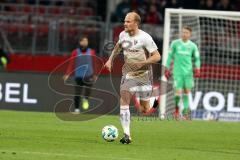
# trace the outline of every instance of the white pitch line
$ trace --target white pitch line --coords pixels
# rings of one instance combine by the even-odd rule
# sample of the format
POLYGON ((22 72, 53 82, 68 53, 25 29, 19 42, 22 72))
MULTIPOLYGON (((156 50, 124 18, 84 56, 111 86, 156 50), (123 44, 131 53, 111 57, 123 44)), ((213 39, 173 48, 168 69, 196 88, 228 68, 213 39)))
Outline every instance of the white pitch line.
POLYGON ((41 155, 56 156, 69 157, 84 158, 90 158, 103 159, 118 160, 141 160, 138 158, 129 158, 121 157, 117 158, 107 157, 103 156, 105 157, 97 156, 81 155, 82 154, 77 155, 71 154, 55 153, 41 152, 24 151, 20 151, 4 150, 0 150, 0 152, 5 152, 7 155, 7 153, 11 153, 30 154, 41 155))

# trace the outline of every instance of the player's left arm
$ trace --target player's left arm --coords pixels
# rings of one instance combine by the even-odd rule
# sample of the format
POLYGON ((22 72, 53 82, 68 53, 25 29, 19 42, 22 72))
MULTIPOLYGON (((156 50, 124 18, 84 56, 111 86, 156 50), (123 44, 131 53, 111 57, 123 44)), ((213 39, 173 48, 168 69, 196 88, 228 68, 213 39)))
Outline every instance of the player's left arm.
POLYGON ((195 77, 199 78, 200 77, 200 73, 201 63, 199 50, 197 46, 198 45, 194 45, 194 47, 193 54, 195 67, 194 72, 195 77))
POLYGON ((148 53, 150 53, 150 55, 146 60, 144 63, 146 64, 150 64, 157 63, 159 60, 160 62, 161 57, 159 51, 158 53, 158 48, 154 41, 153 40, 151 36, 150 36, 146 38, 145 42, 145 46, 144 46, 148 53))
POLYGON ((161 57, 160 52, 159 54, 158 50, 156 50, 152 52, 150 57, 145 61, 145 64, 153 64, 158 62, 159 60, 160 62, 161 57))
POLYGON ((196 68, 200 69, 201 66, 200 55, 198 47, 195 45, 194 46, 193 54, 195 67, 196 68))
POLYGON ((131 70, 137 70, 145 66, 153 64, 158 62, 161 58, 160 54, 159 54, 158 50, 156 50, 152 52, 150 57, 148 58, 144 61, 136 62, 129 64, 127 65, 131 66, 131 70))
POLYGON ((159 61, 160 61, 161 57, 158 51, 158 49, 155 43, 151 37, 150 35, 148 36, 146 36, 143 43, 145 44, 143 46, 146 51, 146 52, 150 53, 149 57, 145 60, 143 61, 135 62, 128 65, 130 65, 132 70, 137 70, 145 66, 156 63, 159 61))

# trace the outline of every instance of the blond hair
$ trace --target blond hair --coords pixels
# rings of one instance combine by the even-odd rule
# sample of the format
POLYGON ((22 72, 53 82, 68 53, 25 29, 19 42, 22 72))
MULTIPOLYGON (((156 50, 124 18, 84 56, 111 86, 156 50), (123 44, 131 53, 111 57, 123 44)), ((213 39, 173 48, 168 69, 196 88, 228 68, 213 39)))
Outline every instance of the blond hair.
POLYGON ((128 13, 126 14, 130 14, 134 15, 134 21, 137 22, 138 26, 141 24, 141 18, 139 14, 134 11, 128 13))

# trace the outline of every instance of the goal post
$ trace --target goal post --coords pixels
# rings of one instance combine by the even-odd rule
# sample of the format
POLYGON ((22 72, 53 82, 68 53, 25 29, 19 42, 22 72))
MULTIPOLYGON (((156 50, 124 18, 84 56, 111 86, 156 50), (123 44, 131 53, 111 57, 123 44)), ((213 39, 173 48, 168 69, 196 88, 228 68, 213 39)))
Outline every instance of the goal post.
MULTIPOLYGON (((195 110, 200 109, 216 111, 218 112, 223 111, 227 111, 240 112, 240 88, 240 20, 240 13, 238 12, 219 11, 199 10, 177 9, 165 9, 165 16, 163 42, 162 66, 166 65, 169 47, 172 40, 180 38, 181 28, 186 25, 192 27, 192 35, 191 40, 197 44, 200 52, 202 66, 201 69, 201 78, 195 80, 195 86, 190 95, 190 109, 195 110), (229 93, 234 94, 233 99, 229 100, 229 93), (230 106, 231 107, 236 109, 229 110, 230 106), (224 97, 224 101, 220 100, 224 97)), ((164 70, 163 68, 161 78, 161 87, 160 110, 159 115, 168 114, 173 112, 175 107, 174 104, 174 89, 167 91, 168 86, 172 84, 172 78, 167 81, 164 75, 164 70)))

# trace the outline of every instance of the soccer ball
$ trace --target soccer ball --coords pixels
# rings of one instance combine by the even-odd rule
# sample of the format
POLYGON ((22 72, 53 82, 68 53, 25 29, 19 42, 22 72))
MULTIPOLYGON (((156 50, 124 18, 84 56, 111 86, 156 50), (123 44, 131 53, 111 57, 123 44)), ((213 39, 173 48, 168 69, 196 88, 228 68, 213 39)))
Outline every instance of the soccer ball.
POLYGON ((111 142, 118 138, 118 129, 113 125, 109 125, 105 126, 102 130, 102 135, 103 139, 107 141, 107 142, 111 142))

